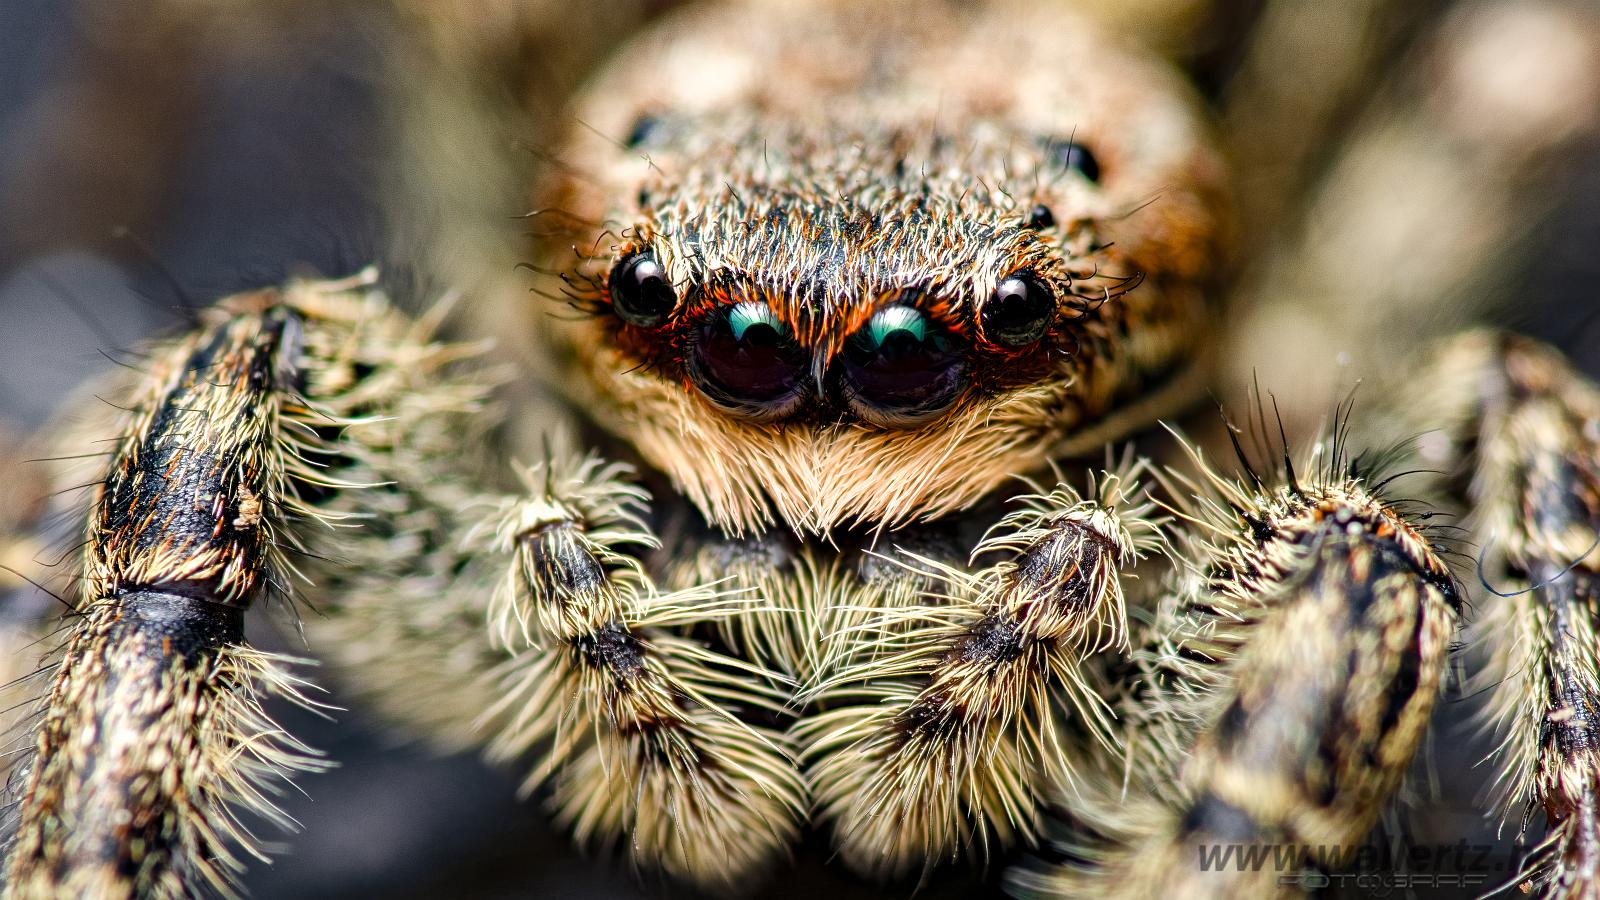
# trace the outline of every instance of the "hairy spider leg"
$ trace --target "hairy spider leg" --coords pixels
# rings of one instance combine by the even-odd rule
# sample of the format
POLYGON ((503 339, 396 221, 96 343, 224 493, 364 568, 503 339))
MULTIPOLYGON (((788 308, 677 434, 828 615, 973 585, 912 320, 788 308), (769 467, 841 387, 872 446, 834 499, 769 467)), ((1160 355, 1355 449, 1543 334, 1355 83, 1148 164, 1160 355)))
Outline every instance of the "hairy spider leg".
POLYGON ((1082 671, 1083 661, 1098 650, 1127 648, 1120 572, 1156 543, 1149 504, 1137 502, 1136 470, 1105 477, 1087 499, 1065 484, 1020 499, 1023 507, 1000 520, 974 549, 970 568, 912 555, 899 565, 923 573, 928 584, 918 604, 883 607, 845 636, 850 645, 840 665, 805 692, 808 700, 826 711, 801 721, 795 729, 816 791, 820 817, 833 823, 838 845, 853 867, 883 878, 958 857, 975 840, 1002 847, 1035 841, 1050 794, 1071 779, 1070 749, 1083 733, 1109 735, 1108 711, 1082 671))
POLYGON ((267 693, 307 702, 284 660, 251 648, 244 638, 244 612, 268 587, 290 577, 288 521, 316 515, 298 496, 304 487, 324 482, 307 461, 321 449, 311 425, 320 416, 300 394, 301 317, 272 290, 238 296, 208 313, 201 328, 157 352, 120 425, 120 437, 90 511, 78 594, 33 735, 34 753, 20 768, 21 804, 6 871, 7 897, 88 896, 188 897, 201 884, 226 892, 242 867, 240 852, 258 853, 253 836, 233 808, 244 808, 278 825, 290 824, 270 798, 289 774, 323 767, 312 751, 279 729, 260 707, 267 693))
POLYGON ((1557 352, 1522 337, 1477 330, 1445 342, 1434 355, 1413 408, 1437 413, 1427 466, 1439 468, 1446 484, 1472 510, 1465 521, 1481 551, 1479 615, 1472 630, 1485 664, 1474 674, 1475 692, 1486 691, 1485 722, 1499 738, 1498 803, 1523 836, 1542 810, 1549 836, 1531 852, 1517 880, 1540 886, 1549 898, 1600 896, 1600 558, 1600 389, 1577 374, 1557 352))
POLYGON ((1022 896, 1274 897, 1295 891, 1294 875, 1363 840, 1400 783, 1422 742, 1448 660, 1460 596, 1451 574, 1420 531, 1358 476, 1342 474, 1336 452, 1324 444, 1320 466, 1303 466, 1280 487, 1228 479, 1194 456, 1204 474, 1197 483, 1170 472, 1167 480, 1186 498, 1171 503, 1181 523, 1177 568, 1135 655, 1136 673, 1117 706, 1123 741, 1122 751, 1101 761, 1101 776, 1059 796, 1076 832, 1065 846, 1069 861, 1048 870, 1014 872, 1012 885, 1022 896), (1288 847, 1287 866, 1202 866, 1209 847, 1288 847))

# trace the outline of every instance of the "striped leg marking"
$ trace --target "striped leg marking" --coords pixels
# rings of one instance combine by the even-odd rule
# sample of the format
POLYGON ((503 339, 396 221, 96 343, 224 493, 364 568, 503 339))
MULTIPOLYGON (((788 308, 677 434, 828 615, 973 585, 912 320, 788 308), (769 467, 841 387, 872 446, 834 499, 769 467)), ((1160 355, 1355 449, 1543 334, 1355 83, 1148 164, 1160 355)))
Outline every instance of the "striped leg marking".
POLYGON ((1033 840, 1042 821, 1043 800, 1071 777, 1072 729, 1106 733, 1105 708, 1080 671, 1080 660, 1101 648, 1125 645, 1125 626, 1120 574, 1150 543, 1144 508, 1126 508, 1126 495, 1136 491, 1127 477, 1107 476, 1086 501, 1068 487, 1028 499, 1027 507, 1005 518, 976 549, 973 558, 998 553, 1002 561, 973 572, 914 557, 930 583, 949 586, 943 594, 903 608, 886 607, 879 620, 855 628, 852 661, 811 690, 808 699, 829 710, 801 722, 795 729, 812 776, 822 817, 833 821, 842 852, 856 869, 887 877, 949 859, 965 850, 973 835, 1005 845, 1033 840), (1078 721, 1068 726, 1059 709, 1071 706, 1078 721))
POLYGON ((543 761, 530 780, 530 787, 557 771, 555 803, 581 840, 608 842, 624 837, 637 860, 707 886, 732 890, 794 842, 807 806, 806 791, 783 734, 742 720, 779 716, 787 696, 774 674, 714 652, 668 629, 737 614, 749 603, 704 588, 675 594, 658 594, 628 549, 656 545, 641 519, 646 495, 624 481, 623 468, 559 452, 529 479, 529 497, 507 503, 499 519, 498 549, 515 559, 509 579, 491 607, 499 641, 516 654, 503 668, 504 699, 484 719, 505 719, 489 755, 508 760, 542 748, 543 761))
POLYGON ((1174 510, 1189 524, 1181 554, 1186 559, 1136 661, 1141 673, 1119 707, 1127 747, 1081 797, 1063 793, 1063 803, 1088 837, 1072 849, 1077 862, 1017 877, 1016 886, 1024 895, 1219 898, 1273 897, 1295 893, 1300 864, 1318 862, 1318 848, 1350 847, 1363 841, 1408 768, 1422 739, 1443 677, 1459 599, 1451 575, 1415 527, 1370 492, 1359 478, 1338 476, 1338 464, 1321 466, 1316 483, 1276 489, 1235 483, 1208 472, 1208 484, 1174 510), (1223 848, 1292 848, 1286 867, 1205 866, 1206 853, 1223 848))
POLYGON ((253 838, 230 805, 243 807, 279 824, 287 824, 268 798, 278 777, 320 764, 265 716, 258 701, 268 691, 299 698, 298 683, 276 660, 244 644, 242 615, 270 579, 287 570, 277 560, 284 510, 293 506, 283 422, 306 416, 292 389, 299 319, 272 292, 235 298, 208 314, 207 327, 159 354, 93 507, 85 554, 81 601, 48 694, 21 800, 19 830, 7 864, 7 897, 174 897, 191 895, 205 884, 225 893, 241 867, 239 851, 255 852, 253 838))

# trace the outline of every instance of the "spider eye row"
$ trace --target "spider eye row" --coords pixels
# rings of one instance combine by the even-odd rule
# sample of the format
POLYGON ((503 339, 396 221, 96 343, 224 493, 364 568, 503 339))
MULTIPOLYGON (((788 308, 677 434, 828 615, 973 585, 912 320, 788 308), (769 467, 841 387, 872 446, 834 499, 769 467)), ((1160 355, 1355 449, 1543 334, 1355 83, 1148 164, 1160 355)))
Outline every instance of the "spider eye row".
MULTIPOLYGON (((750 300, 723 307, 689 328, 683 363, 692 383, 714 406, 757 421, 786 417, 819 391, 831 391, 857 418, 884 427, 910 427, 947 411, 967 385, 967 361, 960 340, 916 307, 903 303, 883 307, 847 339, 826 373, 818 372, 813 352, 798 341, 787 324, 764 302, 750 300)), ((984 339, 1005 349, 1019 350, 1037 343, 1048 333, 1058 314, 1054 290, 1037 274, 1023 269, 1002 279, 980 309, 978 326, 984 339)), ((621 259, 609 276, 610 304, 621 321, 644 330, 665 325, 681 303, 677 293, 654 253, 646 249, 621 259)))

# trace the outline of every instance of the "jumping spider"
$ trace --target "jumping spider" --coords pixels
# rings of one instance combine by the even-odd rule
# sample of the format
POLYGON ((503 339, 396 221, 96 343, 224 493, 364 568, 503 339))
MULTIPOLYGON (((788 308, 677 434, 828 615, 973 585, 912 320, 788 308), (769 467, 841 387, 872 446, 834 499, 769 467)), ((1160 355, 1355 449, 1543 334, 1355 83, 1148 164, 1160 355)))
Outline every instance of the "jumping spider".
MULTIPOLYGON (((1520 878, 1545 896, 1594 896, 1600 888, 1595 617, 1600 596, 1600 393, 1545 347, 1477 331, 1439 343, 1409 383, 1378 393, 1366 427, 1341 403, 1325 438, 1300 451, 1266 423, 1229 430, 1240 464, 1218 464, 1192 440, 1158 450, 1154 422, 1181 413, 1219 372, 1232 225, 1223 163, 1188 87, 1160 63, 1058 7, 745 5, 687 14, 629 44, 587 89, 537 203, 548 219, 534 287, 579 311, 536 300, 502 320, 535 337, 545 399, 507 392, 477 348, 438 337, 441 314, 407 318, 366 278, 292 284, 226 299, 99 393, 125 410, 118 423, 69 421, 48 442, 77 458, 114 432, 112 453, 58 465, 54 484, 96 483, 79 569, 28 574, 73 594, 63 645, 45 666, 6 872, 8 896, 180 896, 229 886, 254 842, 236 808, 279 819, 269 795, 278 776, 325 765, 261 712, 269 692, 306 700, 288 661, 249 648, 242 613, 267 591, 308 597, 307 643, 371 707, 399 724, 528 769, 580 841, 624 846, 638 864, 737 894, 816 827, 858 873, 895 878, 963 857, 1038 846, 1053 821, 1056 859, 1013 872, 1011 888, 1035 896, 1267 897, 1303 890, 1275 868, 1202 871, 1196 846, 1259 843, 1300 847, 1299 866, 1368 835, 1421 748, 1468 592, 1424 506, 1390 498, 1391 476, 1421 457, 1429 501, 1461 500, 1487 575, 1481 610, 1505 807, 1527 824, 1541 806, 1551 835, 1520 878), (533 432, 531 463, 507 477, 512 433, 533 432), (1426 430, 1431 444, 1383 441, 1426 430), (1072 460, 1107 458, 1094 476, 1072 460)), ((50 626, 19 604, 5 625, 19 656, 50 626)))

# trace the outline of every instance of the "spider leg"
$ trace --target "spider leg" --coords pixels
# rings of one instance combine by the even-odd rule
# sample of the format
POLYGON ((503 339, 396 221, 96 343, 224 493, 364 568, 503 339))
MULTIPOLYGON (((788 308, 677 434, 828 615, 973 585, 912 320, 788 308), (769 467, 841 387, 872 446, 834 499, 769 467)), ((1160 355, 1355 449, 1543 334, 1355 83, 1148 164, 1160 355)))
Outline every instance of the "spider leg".
POLYGON ((560 440, 548 441, 543 462, 525 472, 522 493, 485 494, 452 471, 454 458, 477 441, 467 423, 419 410, 396 419, 400 443, 370 454, 361 478, 381 485, 347 494, 339 507, 374 524, 345 534, 337 546, 338 565, 317 569, 329 601, 324 615, 305 622, 313 641, 369 708, 451 750, 486 744, 489 758, 510 764, 535 759, 526 789, 551 782, 558 816, 587 843, 624 842, 637 862, 710 887, 730 889, 792 843, 808 800, 782 733, 747 722, 776 718, 787 695, 780 677, 710 650, 684 632, 747 612, 759 599, 721 585, 693 584, 680 591, 659 592, 637 556, 655 546, 644 492, 629 481, 626 467, 580 454, 560 440))
POLYGON ((17 829, 6 866, 6 896, 188 896, 209 886, 225 893, 241 868, 240 850, 260 856, 252 834, 231 806, 250 810, 275 825, 291 824, 270 801, 282 778, 324 765, 303 745, 283 733, 261 709, 261 698, 270 693, 307 703, 284 661, 249 647, 242 631, 245 610, 289 570, 282 556, 292 518, 311 515, 296 493, 311 477, 302 462, 314 444, 292 436, 315 416, 299 394, 304 318, 275 290, 232 298, 207 313, 200 329, 158 350, 136 390, 90 512, 78 593, 33 735, 34 755, 22 767, 17 829))
POLYGON ((698 883, 732 889, 794 841, 809 799, 783 733, 744 720, 781 717, 788 695, 780 677, 753 664, 717 653, 682 634, 683 627, 745 614, 762 600, 712 583, 670 593, 658 592, 639 561, 626 550, 657 545, 644 520, 646 494, 626 480, 627 468, 556 447, 527 477, 528 495, 501 503, 495 522, 493 545, 514 561, 489 610, 493 639, 514 655, 498 670, 505 695, 486 715, 505 716, 488 747, 491 758, 512 759, 543 746, 544 758, 529 782, 536 783, 558 769, 555 804, 581 840, 627 837, 636 859, 698 883))
POLYGON ((878 605, 883 614, 849 628, 853 648, 842 665, 812 686, 806 696, 827 710, 796 725, 823 817, 833 821, 841 851, 856 869, 892 876, 960 854, 972 833, 1005 844, 1034 840, 1050 787, 1071 780, 1062 705, 1092 731, 1107 732, 1106 711, 1080 669, 1080 659, 1098 649, 1126 645, 1120 574, 1149 543, 1143 507, 1123 505, 1131 486, 1128 474, 1107 477, 1087 501, 1064 484, 1004 519, 979 543, 972 557, 999 555, 1001 561, 974 571, 910 553, 900 566, 923 577, 919 603, 878 605))
POLYGON ((1445 428, 1423 438, 1424 449, 1472 504, 1467 523, 1482 548, 1482 616, 1473 633, 1487 648, 1487 665, 1475 676, 1489 692, 1487 710, 1491 727, 1503 739, 1499 749, 1501 799, 1508 817, 1517 816, 1524 834, 1541 806, 1552 830, 1533 855, 1526 875, 1553 897, 1600 897, 1600 621, 1600 389, 1574 373, 1558 353, 1524 338, 1476 331, 1447 342, 1434 362, 1425 409, 1443 414, 1445 428))
POLYGON ((1340 464, 1323 464, 1315 479, 1290 476, 1284 488, 1235 483, 1207 469, 1192 498, 1172 508, 1188 525, 1180 541, 1181 567, 1134 657, 1137 672, 1116 707, 1125 732, 1122 755, 1101 760, 1101 772, 1059 798, 1077 830, 1067 863, 1051 870, 1015 873, 1013 886, 1025 896, 1206 897, 1273 897, 1293 889, 1303 864, 1361 843, 1402 778, 1422 739, 1445 669, 1458 600, 1451 575, 1416 529, 1357 478, 1336 474, 1340 464))

